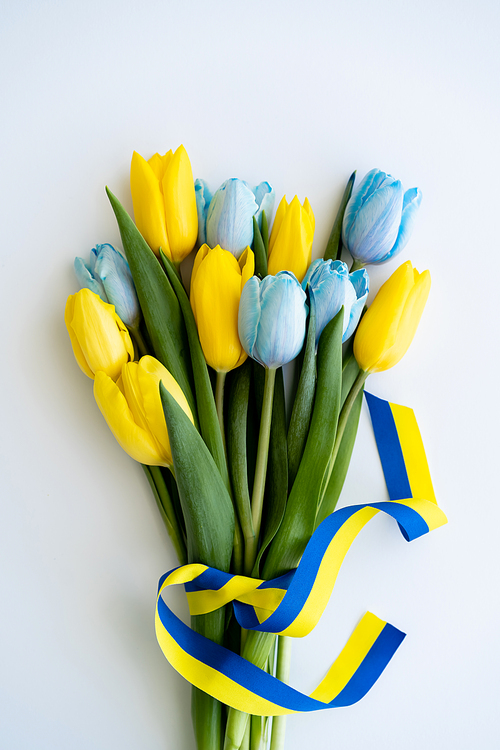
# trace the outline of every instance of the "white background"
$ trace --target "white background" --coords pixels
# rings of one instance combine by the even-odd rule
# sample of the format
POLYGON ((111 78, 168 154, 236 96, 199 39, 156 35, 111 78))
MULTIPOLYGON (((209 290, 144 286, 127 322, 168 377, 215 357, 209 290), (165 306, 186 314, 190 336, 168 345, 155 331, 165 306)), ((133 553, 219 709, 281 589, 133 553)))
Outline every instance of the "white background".
MULTIPOLYGON (((153 618, 156 581, 176 560, 140 469, 116 445, 92 399, 92 385, 75 364, 62 318, 66 296, 78 289, 72 270, 74 256, 86 256, 95 243, 120 241, 104 189, 106 183, 131 210, 127 171, 134 148, 146 157, 185 144, 195 172, 214 188, 233 175, 254 183, 269 179, 278 195, 309 197, 316 216, 315 256, 321 256, 345 182, 354 168, 359 176, 376 166, 421 189, 424 196, 413 238, 398 259, 372 271, 372 290, 405 259, 431 271, 434 286, 416 338, 404 360, 394 370, 369 378, 370 392, 414 408, 423 436, 438 498, 450 525, 408 545, 390 520, 379 516, 362 532, 346 560, 328 610, 313 635, 295 645, 291 684, 306 692, 313 689, 365 610, 371 610, 409 635, 375 688, 355 707, 289 718, 287 747, 392 750, 498 748, 498 521, 498 335, 499 13, 496 0, 344 1, 199 2, 91 0, 84 3, 22 0, 4 6, 0 41, 1 113, 2 454, 0 746, 9 750, 193 750, 188 686, 166 663, 155 641, 153 618)), ((365 411, 342 502, 347 504, 386 498, 369 419, 365 411)), ((178 612, 186 613, 181 590, 172 597, 178 612)))

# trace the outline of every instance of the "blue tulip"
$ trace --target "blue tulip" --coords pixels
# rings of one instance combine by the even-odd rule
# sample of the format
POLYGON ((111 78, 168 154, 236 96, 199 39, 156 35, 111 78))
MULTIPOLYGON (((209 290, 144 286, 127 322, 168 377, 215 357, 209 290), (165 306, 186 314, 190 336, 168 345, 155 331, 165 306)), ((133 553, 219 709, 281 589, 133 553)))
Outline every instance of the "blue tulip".
POLYGON ((195 182, 195 191, 198 215, 198 241, 200 245, 206 243, 212 248, 218 245, 234 254, 237 259, 245 248, 253 243, 253 216, 257 219, 260 229, 262 210, 270 219, 274 205, 274 191, 269 183, 263 182, 253 189, 244 181, 234 178, 224 182, 212 197, 206 182, 197 178, 195 182))
POLYGON ((350 275, 346 264, 341 261, 324 260, 318 259, 311 264, 302 283, 304 291, 309 285, 309 294, 314 299, 316 314, 316 346, 324 328, 337 314, 343 305, 344 309, 343 333, 342 342, 346 341, 352 334, 356 327, 369 291, 369 278, 365 269, 361 269, 350 275))
POLYGON ((301 350, 304 342, 306 322, 308 312, 305 293, 294 275, 287 271, 281 271, 275 276, 267 276, 262 280, 255 276, 251 277, 244 286, 240 301, 238 323, 240 341, 247 354, 265 367, 272 369, 282 366, 295 358, 301 350))
POLYGON ((117 314, 126 325, 132 328, 136 328, 139 322, 140 314, 140 308, 129 266, 124 257, 109 244, 101 244, 92 249, 88 265, 82 258, 75 258, 74 267, 77 278, 81 285, 89 289, 99 296, 103 301, 114 305, 117 314))
POLYGON ((382 263, 388 261, 403 249, 410 237, 418 208, 421 202, 422 194, 418 188, 413 188, 403 193, 401 182, 375 168, 367 174, 353 193, 347 205, 343 222, 343 243, 348 249, 353 258, 361 265, 382 263))

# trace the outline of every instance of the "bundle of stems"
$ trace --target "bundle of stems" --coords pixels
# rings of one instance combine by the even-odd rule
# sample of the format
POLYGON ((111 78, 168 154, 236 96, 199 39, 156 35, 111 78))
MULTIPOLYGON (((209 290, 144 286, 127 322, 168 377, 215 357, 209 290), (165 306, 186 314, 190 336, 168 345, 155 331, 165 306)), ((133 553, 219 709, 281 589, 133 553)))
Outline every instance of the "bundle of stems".
MULTIPOLYGON (((136 288, 143 316, 143 335, 135 336, 140 354, 151 353, 165 365, 183 389, 194 417, 190 425, 167 390, 162 388, 162 399, 173 459, 172 471, 154 466, 143 467, 180 562, 201 562, 219 569, 269 579, 297 566, 306 544, 321 520, 334 510, 345 478, 355 438, 365 374, 360 372, 350 348, 342 353, 343 310, 324 328, 317 351, 314 300, 308 299, 310 310, 304 344, 288 388, 286 404, 282 367, 265 367, 250 359, 229 373, 211 371, 205 359, 190 301, 177 266, 161 250, 159 263, 120 202, 108 191, 136 288)), ((192 714, 198 750, 284 748, 285 717, 253 717, 231 708, 226 710, 212 697, 193 687, 192 714)), ((216 642, 239 651, 244 658, 287 682, 290 668, 291 643, 288 637, 242 630, 231 615, 223 610, 191 618, 193 629, 216 642)), ((265 213, 261 229, 254 218, 254 251, 259 278, 266 277, 269 235, 265 213)), ((340 227, 353 182, 351 178, 335 222, 325 258, 336 258, 341 250, 340 227)))

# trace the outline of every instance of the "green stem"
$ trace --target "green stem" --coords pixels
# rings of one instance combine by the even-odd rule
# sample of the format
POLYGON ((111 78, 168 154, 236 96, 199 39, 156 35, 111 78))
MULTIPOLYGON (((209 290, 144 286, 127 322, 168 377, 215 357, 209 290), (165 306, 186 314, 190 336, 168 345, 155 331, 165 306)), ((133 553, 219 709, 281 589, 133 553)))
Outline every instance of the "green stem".
MULTIPOLYGON (((276 638, 275 634, 255 631, 248 631, 242 656, 253 664, 262 669, 265 669, 269 656, 274 645, 276 638)), ((249 714, 230 708, 228 714, 225 739, 224 750, 238 750, 241 748, 247 725, 249 718, 249 714)))
POLYGON ((263 750, 264 744, 264 727, 265 717, 257 715, 252 715, 250 719, 251 734, 250 737, 250 750, 263 750))
POLYGON ((129 332, 131 335, 136 350, 138 354, 138 359, 150 353, 146 344, 145 340, 140 331, 139 324, 135 327, 128 327, 129 332))
POLYGON ((258 541, 262 517, 264 493, 267 470, 272 414, 274 388, 276 369, 270 369, 266 368, 265 373, 264 393, 258 443, 254 481, 251 504, 253 528, 255 536, 250 539, 245 551, 245 574, 250 576, 256 559, 258 541))
MULTIPOLYGON (((289 681, 292 642, 290 637, 282 636, 278 636, 276 677, 287 685, 289 681)), ((286 716, 277 716, 273 718, 270 750, 283 750, 285 740, 286 716)))
POLYGON ((250 719, 247 723, 244 737, 241 746, 240 750, 250 750, 251 734, 251 721, 250 719))
MULTIPOLYGON (((216 409, 226 460, 227 463, 227 452, 224 422, 224 391, 227 372, 217 371, 216 376, 215 399, 216 409)), ((235 524, 233 554, 233 572, 238 574, 242 573, 243 567, 243 536, 237 513, 235 513, 235 524)), ((232 497, 231 489, 229 488, 232 497)))
POLYGON ((216 378, 215 398, 216 404, 216 409, 225 453, 227 457, 224 421, 224 413, 223 409, 224 401, 224 389, 227 372, 223 372, 217 371, 216 378))
POLYGON ((176 261, 172 260, 172 263, 174 267, 179 279, 181 282, 182 284, 182 277, 180 268, 181 262, 182 261, 176 261))
POLYGON ((250 743, 250 715, 232 708, 229 708, 228 723, 226 727, 226 732, 223 750, 248 750, 250 743), (233 724, 235 727, 236 732, 230 732, 233 724), (231 725, 229 722, 231 719, 231 725))
POLYGON ((365 264, 365 263, 362 262, 355 259, 354 259, 351 267, 349 273, 352 273, 357 270, 364 268, 365 264))
POLYGON ((159 467, 142 465, 142 466, 152 490, 159 510, 168 532, 181 565, 187 564, 187 555, 186 548, 181 529, 179 527, 174 508, 163 477, 159 467))
POLYGON ((318 503, 318 508, 321 506, 322 500, 332 473, 335 462, 352 407, 369 374, 367 371, 360 370, 357 376, 340 412, 335 440, 327 469, 323 483, 323 490, 318 503))
POLYGON ((243 570, 244 543, 243 536, 237 513, 235 513, 235 524, 233 548, 232 563, 232 571, 236 574, 242 574, 243 570))

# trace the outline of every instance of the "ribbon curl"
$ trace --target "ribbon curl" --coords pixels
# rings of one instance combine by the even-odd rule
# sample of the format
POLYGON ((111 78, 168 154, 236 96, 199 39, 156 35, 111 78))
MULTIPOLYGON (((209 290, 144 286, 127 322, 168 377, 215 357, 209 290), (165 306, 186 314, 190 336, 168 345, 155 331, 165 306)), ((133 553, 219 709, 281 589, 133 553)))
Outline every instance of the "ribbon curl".
POLYGON ((378 448, 391 501, 349 506, 336 511, 324 520, 312 536, 297 568, 278 578, 266 581, 224 573, 202 564, 189 564, 166 573, 159 582, 155 623, 158 643, 170 664, 191 683, 231 707, 258 715, 278 715, 351 705, 361 699, 374 684, 405 637, 403 632, 369 612, 364 615, 326 676, 310 696, 301 693, 236 654, 193 631, 173 614, 162 598, 163 590, 172 585, 184 583, 191 615, 204 614, 232 602, 237 620, 242 628, 297 637, 306 636, 317 624, 331 595, 339 569, 348 550, 360 530, 380 511, 396 519, 405 540, 410 541, 446 523, 447 519, 436 503, 420 433, 412 410, 366 394, 378 448))

